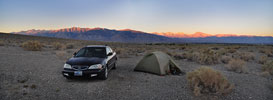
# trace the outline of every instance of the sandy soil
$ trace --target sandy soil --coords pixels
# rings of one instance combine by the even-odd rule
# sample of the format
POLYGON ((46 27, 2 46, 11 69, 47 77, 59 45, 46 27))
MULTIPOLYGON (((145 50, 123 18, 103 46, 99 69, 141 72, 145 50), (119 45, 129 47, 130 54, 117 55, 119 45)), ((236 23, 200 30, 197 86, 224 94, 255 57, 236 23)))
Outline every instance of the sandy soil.
MULTIPOLYGON (((186 75, 174 76, 170 75, 162 76, 139 72, 134 72, 133 70, 136 64, 141 58, 143 56, 137 56, 126 58, 119 58, 117 69, 111 71, 108 79, 104 81, 95 78, 89 79, 78 79, 68 80, 62 76, 61 72, 63 68, 64 60, 62 60, 56 56, 55 51, 50 50, 36 51, 24 51, 21 47, 13 46, 0 46, 0 100, 18 99, 27 100, 32 99, 36 100, 45 99, 93 99, 110 99, 121 100, 125 99, 150 100, 152 99, 157 100, 164 100, 168 99, 172 100, 176 99, 191 100, 217 99, 228 100, 269 100, 273 98, 272 83, 272 76, 266 77, 259 76, 261 64, 248 62, 247 64, 250 70, 250 74, 241 74, 229 71, 224 66, 226 65, 220 64, 213 65, 210 67, 221 71, 227 78, 230 82, 235 84, 235 89, 229 95, 225 96, 204 95, 202 96, 196 97, 190 89, 187 83, 186 75)), ((191 71, 201 66, 203 66, 194 62, 190 62, 186 60, 175 60, 185 72, 191 71)))

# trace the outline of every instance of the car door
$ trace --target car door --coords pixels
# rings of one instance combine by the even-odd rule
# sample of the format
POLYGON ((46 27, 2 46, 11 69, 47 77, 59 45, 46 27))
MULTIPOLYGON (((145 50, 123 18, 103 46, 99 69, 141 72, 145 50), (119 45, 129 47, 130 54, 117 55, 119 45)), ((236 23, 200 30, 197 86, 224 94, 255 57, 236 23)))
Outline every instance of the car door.
MULTIPOLYGON (((112 68, 113 66, 113 58, 112 60, 113 56, 114 55, 109 55, 111 56, 107 56, 107 63, 109 68, 112 68)), ((107 55, 112 52, 111 51, 109 48, 110 47, 106 47, 106 51, 107 55)))
POLYGON ((114 53, 113 54, 111 60, 111 61, 113 64, 114 65, 116 63, 117 59, 116 53, 109 47, 110 52, 114 53))

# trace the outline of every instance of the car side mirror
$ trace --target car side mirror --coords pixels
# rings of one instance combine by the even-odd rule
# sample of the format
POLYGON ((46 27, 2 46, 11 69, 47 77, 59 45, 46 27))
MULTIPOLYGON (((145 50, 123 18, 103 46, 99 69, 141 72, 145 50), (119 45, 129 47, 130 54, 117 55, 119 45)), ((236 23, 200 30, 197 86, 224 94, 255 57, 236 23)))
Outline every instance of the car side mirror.
POLYGON ((106 55, 109 56, 113 55, 113 52, 111 52, 106 55))
POLYGON ((74 52, 73 55, 74 57, 76 54, 76 52, 74 52))

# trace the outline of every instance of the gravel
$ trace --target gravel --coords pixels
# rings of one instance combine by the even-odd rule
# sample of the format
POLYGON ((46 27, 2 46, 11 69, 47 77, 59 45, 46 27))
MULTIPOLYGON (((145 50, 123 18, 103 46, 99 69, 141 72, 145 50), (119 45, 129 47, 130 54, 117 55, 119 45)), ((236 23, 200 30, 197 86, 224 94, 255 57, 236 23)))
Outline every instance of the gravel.
MULTIPOLYGON (((19 47, 4 46, 0 46, 0 100, 8 100, 13 99, 28 100, 33 99, 33 100, 64 99, 93 99, 110 100, 108 99, 121 100, 127 99, 134 100, 168 100, 166 99, 174 100, 178 99, 189 100, 207 100, 217 99, 230 100, 272 100, 273 96, 272 85, 272 76, 268 77, 263 77, 254 73, 260 73, 260 65, 256 64, 248 63, 249 68, 251 73, 247 74, 241 74, 225 70, 224 64, 211 65, 211 67, 222 72, 231 83, 235 84, 235 88, 231 93, 226 96, 204 95, 196 97, 187 85, 186 75, 174 76, 172 75, 160 76, 152 74, 140 72, 134 72, 133 70, 136 64, 143 56, 138 56, 127 58, 119 58, 117 69, 110 72, 108 80, 100 80, 96 78, 86 79, 79 78, 79 79, 68 80, 62 76, 61 72, 63 68, 64 60, 60 60, 54 53, 54 51, 46 50, 48 51, 26 51, 19 47), (34 85, 35 89, 30 87, 34 85)), ((186 60, 178 60, 176 61, 186 73, 202 66, 194 62, 190 62, 186 60)))

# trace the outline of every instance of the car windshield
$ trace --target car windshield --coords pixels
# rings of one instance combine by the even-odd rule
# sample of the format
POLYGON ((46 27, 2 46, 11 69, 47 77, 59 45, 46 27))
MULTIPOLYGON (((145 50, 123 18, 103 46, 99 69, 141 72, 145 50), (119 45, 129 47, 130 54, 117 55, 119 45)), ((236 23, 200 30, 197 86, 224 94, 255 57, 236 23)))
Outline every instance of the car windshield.
POLYGON ((104 47, 86 47, 84 48, 83 48, 76 53, 75 57, 94 57, 105 58, 106 56, 106 48, 104 47))

